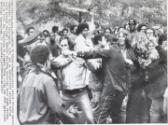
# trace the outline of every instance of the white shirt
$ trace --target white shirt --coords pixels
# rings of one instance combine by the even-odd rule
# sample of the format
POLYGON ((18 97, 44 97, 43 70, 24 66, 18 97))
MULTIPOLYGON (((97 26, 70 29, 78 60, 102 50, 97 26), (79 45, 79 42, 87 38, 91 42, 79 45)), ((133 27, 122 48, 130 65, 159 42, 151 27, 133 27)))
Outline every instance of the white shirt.
MULTIPOLYGON (((87 38, 83 38, 85 37, 81 34, 79 35, 78 35, 75 41, 75 45, 74 48, 75 51, 88 51, 93 48, 93 45, 91 39, 87 38)), ((87 72, 86 70, 86 75, 85 84, 88 85, 89 83, 89 77, 91 73, 91 71, 87 69, 86 68, 87 72)), ((88 59, 91 60, 93 59, 88 59)))
POLYGON ((81 50, 85 51, 88 51, 91 47, 92 49, 93 45, 90 39, 84 38, 83 35, 79 34, 81 35, 77 36, 76 41, 75 39, 75 43, 74 50, 77 51, 83 51, 81 50))

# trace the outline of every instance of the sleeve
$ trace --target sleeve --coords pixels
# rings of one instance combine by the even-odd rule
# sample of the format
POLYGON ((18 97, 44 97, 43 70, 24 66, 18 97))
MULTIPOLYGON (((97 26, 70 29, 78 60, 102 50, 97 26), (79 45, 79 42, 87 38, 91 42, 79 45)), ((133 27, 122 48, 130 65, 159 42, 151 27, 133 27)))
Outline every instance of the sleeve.
POLYGON ((77 56, 85 59, 98 58, 109 58, 111 56, 111 52, 112 53, 110 48, 103 48, 101 49, 93 49, 89 51, 84 51, 86 52, 79 51, 77 52, 77 56))
POLYGON ((65 66, 71 62, 72 60, 70 58, 66 58, 61 55, 55 58, 51 61, 51 65, 57 68, 60 68, 65 66))
POLYGON ((62 101, 57 90, 57 88, 55 84, 54 80, 51 79, 53 78, 45 78, 47 79, 44 84, 45 88, 46 97, 48 105, 54 112, 58 112, 59 113, 60 112, 60 108, 62 105, 62 101))
POLYGON ((54 80, 51 79, 53 78, 48 78, 45 82, 45 90, 47 101, 47 103, 51 110, 59 115, 60 119, 65 123, 69 123, 70 124, 74 123, 73 119, 70 117, 62 106, 63 102, 59 94, 58 93, 54 80))
POLYGON ((164 64, 167 64, 167 51, 162 48, 161 46, 157 46, 156 48, 159 54, 160 58, 160 62, 164 64))

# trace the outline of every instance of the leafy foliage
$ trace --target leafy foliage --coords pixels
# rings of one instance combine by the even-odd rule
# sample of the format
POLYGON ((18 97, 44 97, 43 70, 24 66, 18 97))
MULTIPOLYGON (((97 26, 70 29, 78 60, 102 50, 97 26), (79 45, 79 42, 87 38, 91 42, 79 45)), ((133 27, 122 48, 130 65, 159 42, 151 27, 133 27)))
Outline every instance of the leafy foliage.
POLYGON ((123 23, 124 22, 130 18, 134 18, 140 22, 142 22, 147 23, 151 25, 156 24, 161 24, 165 26, 167 25, 167 16, 166 9, 167 11, 166 1, 164 0, 17 0, 17 20, 19 25, 22 24, 25 28, 30 25, 40 25, 45 24, 49 21, 53 21, 55 25, 56 24, 59 23, 60 25, 73 24, 82 21, 82 19, 86 20, 90 20, 90 15, 87 13, 80 12, 69 9, 67 8, 70 7, 76 7, 81 9, 85 9, 93 12, 96 13, 95 18, 95 20, 99 23, 103 25, 109 26, 122 25, 123 23))

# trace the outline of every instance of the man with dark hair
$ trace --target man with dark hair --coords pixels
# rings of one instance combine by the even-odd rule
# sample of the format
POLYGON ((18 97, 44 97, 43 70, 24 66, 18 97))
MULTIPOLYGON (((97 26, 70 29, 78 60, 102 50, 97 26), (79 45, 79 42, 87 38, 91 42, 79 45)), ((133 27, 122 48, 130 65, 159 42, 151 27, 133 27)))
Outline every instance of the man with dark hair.
POLYGON ((75 40, 77 36, 76 32, 78 27, 77 25, 73 25, 70 27, 70 31, 71 31, 68 36, 69 42, 71 43, 72 47, 72 49, 75 44, 75 40))
POLYGON ((53 43, 57 43, 56 44, 58 43, 60 39, 60 35, 58 34, 59 30, 59 27, 57 26, 53 26, 52 29, 51 37, 53 41, 53 43))
POLYGON ((120 118, 121 108, 122 102, 124 98, 127 91, 127 72, 124 58, 119 47, 114 45, 107 48, 93 49, 89 51, 79 51, 77 52, 77 56, 80 57, 87 59, 94 58, 102 58, 103 79, 103 83, 104 85, 101 97, 99 104, 99 110, 97 110, 95 119, 98 124, 106 123, 106 118, 110 115, 112 119, 113 123, 121 123, 121 116, 120 118))
POLYGON ((129 39, 130 43, 129 43, 133 48, 134 45, 133 40, 136 35, 137 35, 136 28, 137 23, 136 20, 131 18, 131 20, 130 18, 128 23, 129 25, 130 33, 129 33, 127 38, 129 39))
POLYGON ((76 25, 72 25, 70 28, 71 33, 76 34, 76 33, 78 26, 76 25))
POLYGON ((66 28, 65 27, 62 31, 63 35, 62 33, 63 37, 67 37, 68 35, 68 29, 66 28))
POLYGON ((43 30, 43 35, 45 38, 50 36, 50 32, 47 30, 43 30))
POLYGON ((27 70, 28 72, 31 66, 32 68, 32 64, 30 58, 30 54, 32 47, 34 47, 37 43, 41 42, 40 37, 40 32, 36 30, 35 29, 34 33, 32 33, 24 39, 23 40, 19 42, 20 46, 22 46, 25 50, 26 51, 24 56, 22 60, 23 62, 23 78, 24 76, 27 72, 27 70))
POLYGON ((35 29, 34 27, 29 27, 30 28, 27 28, 26 32, 28 35, 32 35, 30 34, 34 33, 35 29))
POLYGON ((86 23, 82 23, 80 24, 79 24, 76 32, 79 36, 80 32, 81 34, 84 29, 90 30, 89 29, 89 25, 86 23))
POLYGON ((106 28, 105 31, 105 35, 111 35, 112 33, 112 32, 110 28, 106 28))
POLYGON ((86 23, 81 23, 83 24, 79 24, 77 29, 77 33, 78 37, 77 35, 75 42, 74 50, 86 50, 90 48, 91 44, 91 40, 87 39, 89 29, 89 25, 86 23))
MULTIPOLYGON (((82 110, 85 115, 84 119, 88 122, 86 123, 94 123, 93 113, 92 110, 90 100, 88 96, 87 90, 86 79, 86 68, 84 59, 71 56, 67 56, 63 54, 62 53, 64 51, 70 51, 70 44, 68 41, 68 39, 63 39, 60 41, 61 53, 61 55, 60 55, 56 58, 52 62, 54 66, 60 69, 60 77, 62 85, 62 98, 65 103, 65 106, 67 109, 73 105, 75 105, 82 110)), ((80 121, 79 123, 84 123, 80 121)))
POLYGON ((132 19, 129 20, 130 32, 132 32, 130 33, 135 32, 136 28, 136 23, 137 25, 136 20, 132 19))
POLYGON ((52 28, 52 32, 55 33, 57 33, 59 29, 58 26, 53 26, 52 28))
POLYGON ((142 23, 137 26, 137 31, 140 32, 144 32, 144 34, 148 26, 145 24, 142 23))
POLYGON ((34 66, 29 72, 26 76, 23 81, 23 84, 19 93, 18 100, 19 113, 18 117, 21 124, 53 124, 54 122, 54 117, 56 113, 62 121, 64 123, 73 123, 69 113, 68 114, 62 106, 62 101, 58 93, 57 88, 53 79, 51 75, 47 71, 49 63, 49 49, 46 45, 40 44, 38 44, 32 48, 30 55, 31 60, 34 66))

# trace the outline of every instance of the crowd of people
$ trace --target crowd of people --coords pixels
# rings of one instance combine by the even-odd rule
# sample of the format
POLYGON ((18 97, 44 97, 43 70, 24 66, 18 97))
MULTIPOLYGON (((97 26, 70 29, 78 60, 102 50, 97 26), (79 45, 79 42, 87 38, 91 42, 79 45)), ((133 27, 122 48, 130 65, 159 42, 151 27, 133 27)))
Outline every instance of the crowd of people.
POLYGON ((139 23, 134 19, 130 19, 123 26, 107 27, 102 27, 99 23, 94 23, 94 28, 90 28, 88 24, 85 22, 67 27, 64 27, 61 31, 58 26, 54 26, 51 28, 51 32, 47 30, 40 31, 36 28, 32 27, 27 28, 25 36, 17 35, 17 56, 18 68, 17 72, 18 90, 18 119, 21 124, 36 124, 41 123, 60 124, 64 123, 79 124, 83 123, 94 124, 119 123, 164 123, 168 122, 168 99, 167 76, 167 32, 166 28, 160 25, 151 26, 150 24, 139 23))

